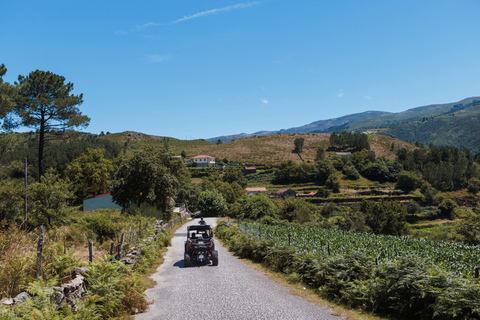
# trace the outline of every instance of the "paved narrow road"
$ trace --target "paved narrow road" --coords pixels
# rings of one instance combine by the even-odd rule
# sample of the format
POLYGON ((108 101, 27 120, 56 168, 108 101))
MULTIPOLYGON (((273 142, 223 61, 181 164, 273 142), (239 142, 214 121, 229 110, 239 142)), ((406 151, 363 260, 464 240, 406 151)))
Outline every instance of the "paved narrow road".
MULTIPOLYGON (((344 318, 332 315, 332 311, 290 294, 288 289, 272 281, 260 272, 251 268, 232 255, 216 241, 216 248, 219 253, 219 265, 215 267, 210 265, 194 265, 186 269, 183 264, 183 253, 186 236, 187 225, 198 224, 198 219, 188 223, 176 231, 172 240, 172 244, 165 256, 165 260, 152 277, 158 283, 155 287, 146 291, 148 300, 153 302, 147 312, 135 316, 135 320, 158 319, 199 319, 203 320, 232 319, 302 319, 339 320, 344 318)), ((207 224, 215 225, 215 218, 207 218, 207 224)))

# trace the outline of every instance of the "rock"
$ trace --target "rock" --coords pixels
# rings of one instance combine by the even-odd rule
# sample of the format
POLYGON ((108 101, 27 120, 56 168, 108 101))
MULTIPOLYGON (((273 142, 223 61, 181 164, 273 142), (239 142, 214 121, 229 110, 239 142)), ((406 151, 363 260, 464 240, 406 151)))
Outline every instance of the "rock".
POLYGON ((14 299, 10 298, 3 298, 2 300, 1 298, 1 303, 4 305, 13 305, 14 303, 14 299))
POLYGON ((72 276, 75 277, 76 275, 80 275, 84 276, 88 273, 90 273, 90 270, 86 267, 75 267, 73 271, 72 276))
POLYGON ((55 303, 57 310, 60 307, 65 297, 63 290, 59 290, 59 291, 55 293, 54 300, 54 305, 55 303))
POLYGON ((31 299, 31 297, 28 293, 24 292, 23 292, 19 294, 14 298, 13 297, 14 303, 15 304, 17 304, 22 303, 27 301, 27 299, 31 299))
POLYGON ((121 262, 124 262, 126 264, 136 264, 136 260, 134 258, 126 257, 124 258, 123 259, 122 257, 121 262))

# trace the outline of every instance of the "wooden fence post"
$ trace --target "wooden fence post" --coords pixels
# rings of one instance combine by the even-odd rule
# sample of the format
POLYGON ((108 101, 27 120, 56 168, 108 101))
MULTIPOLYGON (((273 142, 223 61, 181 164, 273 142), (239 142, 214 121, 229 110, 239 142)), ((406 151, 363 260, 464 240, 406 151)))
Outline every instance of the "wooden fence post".
POLYGON ((328 242, 327 247, 328 255, 330 255, 330 246, 328 242))
POLYGON ((133 236, 132 243, 135 244, 136 242, 136 233, 134 229, 133 232, 133 236))
MULTIPOLYGON (((114 243, 112 240, 110 250, 110 255, 112 255, 113 256, 115 252, 114 251, 114 243)), ((112 260, 113 262, 114 257, 112 260)))
POLYGON ((123 249, 125 237, 125 233, 122 233, 120 244, 119 255, 119 260, 121 260, 122 259, 123 249))
POLYGON ((131 240, 131 226, 129 228, 128 237, 128 241, 130 244, 131 240))
POLYGON ((479 277, 479 268, 477 265, 475 268, 475 278, 478 279, 479 277))
POLYGON ((291 246, 291 236, 292 235, 288 234, 288 245, 291 246))
POLYGON ((93 262, 93 242, 90 241, 88 245, 89 249, 89 262, 93 262))
POLYGON ((38 279, 41 275, 41 268, 42 258, 43 244, 44 232, 45 230, 43 225, 40 226, 40 231, 37 249, 37 256, 36 275, 36 279, 38 279))

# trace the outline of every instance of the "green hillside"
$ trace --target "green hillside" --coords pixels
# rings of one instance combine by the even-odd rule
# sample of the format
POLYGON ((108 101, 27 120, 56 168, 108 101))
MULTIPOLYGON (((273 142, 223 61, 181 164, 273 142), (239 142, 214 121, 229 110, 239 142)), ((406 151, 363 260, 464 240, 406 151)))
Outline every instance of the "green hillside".
POLYGON ((432 143, 439 146, 452 146, 462 148, 466 148, 475 153, 480 151, 480 140, 476 140, 479 129, 478 119, 480 103, 480 97, 472 97, 454 103, 436 104, 409 109, 403 112, 395 113, 376 111, 368 111, 332 119, 316 121, 307 125, 274 131, 261 131, 251 134, 244 133, 233 135, 215 137, 206 140, 215 144, 219 139, 223 142, 229 142, 242 139, 281 134, 320 133, 327 133, 343 131, 351 131, 373 133, 390 136, 405 141, 418 141, 424 144, 432 143))

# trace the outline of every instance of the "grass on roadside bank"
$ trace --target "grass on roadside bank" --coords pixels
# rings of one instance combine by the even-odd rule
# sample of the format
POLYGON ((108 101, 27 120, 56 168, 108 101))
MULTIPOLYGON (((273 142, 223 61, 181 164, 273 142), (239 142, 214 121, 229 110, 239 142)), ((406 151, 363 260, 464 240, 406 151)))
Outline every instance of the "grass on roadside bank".
MULTIPOLYGON (((85 234, 93 233, 82 226, 75 228, 65 236, 59 236, 53 229, 45 233, 42 269, 42 277, 38 280, 34 280, 35 264, 35 246, 37 238, 13 225, 8 227, 5 232, 0 230, 0 247, 4 250, 3 254, 13 257, 2 261, 1 277, 8 279, 7 270, 15 270, 19 277, 13 277, 14 282, 5 282, 2 293, 2 297, 12 297, 25 289, 33 298, 12 308, 0 305, 0 319, 79 319, 83 320, 108 319, 129 319, 132 314, 146 310, 149 306, 143 291, 155 285, 149 277, 162 261, 163 254, 170 243, 174 230, 185 221, 181 222, 171 231, 163 231, 157 235, 157 241, 146 241, 144 237, 154 233, 154 223, 148 219, 143 219, 143 227, 149 221, 149 227, 147 231, 142 231, 142 238, 138 239, 142 255, 138 261, 135 270, 128 266, 117 261, 112 261, 112 256, 105 254, 110 250, 105 250, 105 246, 98 242, 96 246, 97 255, 91 264, 78 256, 74 246, 76 235, 80 235, 81 243, 84 236, 79 233, 85 229, 85 234), (84 266, 90 268, 90 274, 86 277, 87 285, 87 293, 81 301, 77 301, 77 306, 75 310, 67 305, 61 310, 56 310, 53 306, 53 298, 51 288, 70 281, 72 268, 84 266), (25 248, 34 248, 26 252, 25 248), (12 234, 17 235, 13 239, 12 234), (26 239, 21 241, 17 239, 26 239)), ((114 215, 109 216, 114 219, 101 219, 102 224, 94 224, 108 227, 103 222, 113 221, 113 230, 128 230, 127 216, 124 220, 114 215)), ((102 231, 109 231, 111 228, 102 228, 102 231)), ((99 217, 106 214, 99 212, 99 217)))

